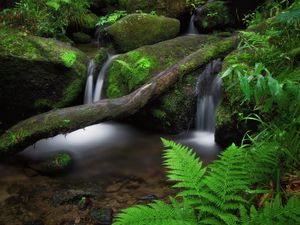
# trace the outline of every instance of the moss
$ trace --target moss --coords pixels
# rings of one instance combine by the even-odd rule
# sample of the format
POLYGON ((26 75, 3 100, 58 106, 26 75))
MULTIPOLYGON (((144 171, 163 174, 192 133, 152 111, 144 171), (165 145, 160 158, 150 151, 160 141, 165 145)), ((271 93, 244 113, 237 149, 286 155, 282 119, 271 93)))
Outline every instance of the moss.
POLYGON ((211 43, 218 39, 212 36, 185 36, 166 41, 150 46, 146 46, 119 56, 118 58, 114 60, 108 73, 106 93, 107 97, 112 98, 120 97, 129 93, 148 81, 152 77, 174 64, 197 49, 203 47, 205 43, 211 43))
POLYGON ((12 125, 19 120, 29 117, 35 114, 50 110, 56 107, 65 107, 71 105, 78 97, 82 92, 86 74, 86 69, 87 57, 83 53, 76 49, 57 40, 37 37, 11 29, 4 27, 0 27, 0 89, 0 104, 2 105, 0 113, 0 129, 5 129, 12 125), (18 89, 18 94, 13 91, 18 89), (22 110, 22 114, 18 113, 22 110))
POLYGON ((30 41, 26 41, 27 34, 13 29, 9 29, 5 27, 0 27, 0 53, 14 56, 16 55, 25 57, 31 59, 36 59, 42 57, 38 50, 34 44, 34 43, 30 41))
POLYGON ((216 126, 219 127, 220 127, 225 124, 230 124, 232 120, 232 117, 233 113, 230 106, 222 104, 217 108, 216 117, 216 126))
POLYGON ((134 51, 128 53, 124 59, 117 59, 110 69, 109 74, 108 82, 107 95, 110 98, 115 98, 120 97, 126 94, 131 92, 141 85, 145 83, 150 77, 150 69, 158 65, 155 59, 147 55, 142 55, 139 51, 134 51))
POLYGON ((102 65, 106 60, 108 56, 107 49, 103 48, 99 49, 101 50, 98 50, 96 55, 95 58, 96 65, 102 65))
POLYGON ((150 114, 150 120, 152 124, 149 124, 149 126, 171 133, 181 131, 188 128, 189 125, 193 120, 195 113, 195 109, 196 101, 197 97, 193 93, 194 87, 197 80, 198 75, 201 71, 197 71, 182 78, 182 80, 178 82, 166 93, 161 96, 151 104, 150 109, 146 109, 150 114))
POLYGON ((73 51, 66 51, 68 52, 63 52, 61 55, 61 59, 62 59, 64 64, 66 67, 70 67, 76 62, 77 56, 75 52, 73 51))
POLYGON ((180 23, 178 20, 155 15, 143 14, 132 14, 123 18, 107 28, 107 34, 111 37, 113 42, 118 49, 122 52, 126 52, 137 48, 146 45, 153 44, 158 42, 176 37, 180 30, 180 23))

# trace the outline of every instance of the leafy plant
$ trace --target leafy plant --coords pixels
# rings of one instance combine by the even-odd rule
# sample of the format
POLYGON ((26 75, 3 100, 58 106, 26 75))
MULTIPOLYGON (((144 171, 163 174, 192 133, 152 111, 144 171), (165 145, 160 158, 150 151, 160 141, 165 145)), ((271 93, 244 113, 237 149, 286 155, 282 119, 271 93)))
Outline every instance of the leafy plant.
POLYGON ((1 12, 2 19, 2 23, 13 26, 17 27, 31 33, 42 36, 54 36, 57 34, 64 33, 67 26, 72 23, 77 24, 81 24, 83 17, 87 12, 90 4, 90 0, 21 0, 16 3, 15 7, 1 12))
POLYGON ((115 61, 122 65, 122 70, 124 71, 124 75, 126 78, 128 85, 129 92, 130 92, 144 81, 149 75, 149 70, 151 66, 151 61, 148 59, 144 57, 141 57, 140 59, 136 61, 133 65, 131 65, 125 61, 121 60, 117 60, 115 61))
POLYGON ((99 26, 110 25, 114 23, 120 19, 128 14, 126 11, 121 11, 117 10, 110 14, 105 16, 103 16, 99 18, 99 22, 95 25, 99 26))
POLYGON ((285 206, 278 204, 278 197, 274 200, 274 204, 270 203, 266 203, 263 209, 258 211, 251 204, 250 200, 252 195, 264 191, 260 190, 251 191, 250 185, 257 181, 263 181, 266 183, 274 171, 272 167, 277 166, 277 162, 276 151, 271 151, 273 154, 264 154, 265 158, 260 158, 261 151, 239 148, 234 145, 230 147, 221 155, 220 159, 211 164, 208 168, 203 168, 195 154, 192 150, 168 140, 162 139, 166 149, 164 155, 165 160, 164 164, 169 169, 168 174, 169 180, 177 183, 172 187, 179 188, 178 198, 181 197, 181 202, 173 198, 170 199, 171 205, 158 201, 147 206, 138 206, 124 210, 119 216, 114 224, 117 225, 154 225, 185 224, 189 225, 204 224, 226 224, 230 225, 239 224, 248 225, 261 224, 265 224, 271 216, 275 216, 276 221, 284 221, 288 224, 300 223, 300 203, 299 199, 291 198, 285 206), (248 210, 251 206, 250 217, 248 210), (280 209, 284 213, 278 213, 280 209), (262 168, 266 168, 266 170, 259 170, 262 168))

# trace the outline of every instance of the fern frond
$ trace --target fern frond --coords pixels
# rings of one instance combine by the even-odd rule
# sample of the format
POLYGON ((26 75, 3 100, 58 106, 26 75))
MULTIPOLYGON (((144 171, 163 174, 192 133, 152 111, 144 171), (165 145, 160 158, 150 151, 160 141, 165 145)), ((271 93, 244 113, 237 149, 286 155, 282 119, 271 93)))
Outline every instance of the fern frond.
POLYGON ((240 214, 243 215, 242 225, 258 225, 262 224, 269 225, 296 224, 300 224, 300 201, 298 198, 294 197, 290 198, 285 206, 282 206, 279 196, 277 196, 274 201, 274 202, 270 204, 266 204, 264 208, 260 211, 258 213, 252 205, 252 208, 250 217, 246 214, 245 209, 241 208, 240 214))
POLYGON ((219 224, 226 224, 230 225, 237 224, 239 218, 236 216, 236 212, 240 207, 240 205, 247 205, 248 203, 241 195, 248 190, 249 182, 247 170, 243 170, 244 160, 244 151, 233 145, 221 154, 221 159, 216 161, 209 166, 209 173, 204 179, 205 186, 198 194, 201 199, 201 204, 197 207, 202 215, 201 218, 201 222, 207 223, 207 219, 217 218, 219 220, 219 224))
POLYGON ((171 199, 171 205, 166 204, 162 201, 157 201, 147 206, 142 206, 142 205, 126 209, 118 216, 117 220, 113 225, 196 225, 198 224, 196 215, 194 210, 187 205, 189 204, 183 204, 177 203, 175 199, 171 199))
POLYGON ((200 162, 195 153, 190 149, 186 147, 171 141, 165 139, 161 139, 166 149, 164 155, 164 160, 165 158, 164 164, 169 170, 167 176, 171 181, 175 181, 177 183, 172 187, 179 188, 183 188, 183 191, 179 192, 178 196, 184 197, 188 197, 197 196, 200 191, 204 185, 203 181, 203 177, 207 169, 202 167, 202 162, 200 162))

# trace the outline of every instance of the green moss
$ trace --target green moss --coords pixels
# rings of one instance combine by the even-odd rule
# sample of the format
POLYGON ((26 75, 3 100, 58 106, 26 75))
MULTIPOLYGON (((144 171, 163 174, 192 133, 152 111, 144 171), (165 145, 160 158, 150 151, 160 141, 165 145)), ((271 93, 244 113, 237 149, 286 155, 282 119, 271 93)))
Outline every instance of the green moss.
POLYGON ((37 48, 34 44, 34 43, 29 40, 27 40, 27 34, 16 30, 10 29, 4 27, 0 27, 0 51, 4 54, 15 56, 20 56, 32 59, 36 59, 41 57, 37 48))
POLYGON ((61 59, 62 59, 65 66, 68 67, 72 67, 72 65, 76 62, 77 56, 75 52, 73 51, 66 51, 68 52, 63 52, 61 55, 61 59))
POLYGON ((198 71, 197 71, 182 78, 182 80, 178 82, 166 93, 159 97, 160 98, 153 103, 154 108, 150 110, 151 115, 156 123, 154 124, 159 124, 160 127, 156 128, 169 132, 173 132, 180 131, 186 129, 191 120, 194 116, 194 112, 196 101, 196 96, 193 95, 193 91, 198 75, 198 71))
POLYGON ((215 37, 203 36, 185 36, 166 41, 150 46, 146 46, 119 56, 118 58, 114 60, 108 73, 107 86, 106 93, 107 97, 112 98, 120 97, 129 93, 148 81, 152 77, 169 67, 193 52, 197 49, 203 47, 205 43, 210 43, 219 40, 215 37))
POLYGON ((52 104, 54 108, 60 108, 66 106, 64 105, 69 105, 77 99, 80 92, 81 94, 82 90, 82 89, 84 85, 84 81, 80 79, 77 79, 75 80, 69 84, 69 86, 64 89, 62 100, 53 104, 52 104))
POLYGON ((222 104, 217 108, 216 117, 216 126, 218 127, 225 124, 230 124, 232 120, 232 117, 233 113, 230 106, 222 104))
POLYGON ((103 48, 102 48, 99 50, 98 51, 95 57, 96 66, 97 65, 103 65, 103 64, 106 60, 108 56, 107 49, 103 48))
POLYGON ((61 153, 57 155, 56 155, 53 160, 53 164, 55 165, 55 168, 65 168, 71 165, 72 161, 72 158, 70 154, 66 153, 61 153))
POLYGON ((120 97, 126 94, 131 92, 141 85, 145 83, 150 77, 150 69, 158 65, 155 59, 146 55, 142 55, 139 51, 132 51, 127 54, 125 58, 115 60, 109 72, 108 82, 107 95, 110 98, 115 98, 120 97))

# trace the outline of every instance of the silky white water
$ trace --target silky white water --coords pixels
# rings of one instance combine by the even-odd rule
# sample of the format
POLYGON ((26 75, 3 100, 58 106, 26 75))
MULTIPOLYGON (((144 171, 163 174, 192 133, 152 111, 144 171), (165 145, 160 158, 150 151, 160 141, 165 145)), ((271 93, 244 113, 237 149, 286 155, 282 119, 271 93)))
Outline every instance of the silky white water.
POLYGON ((93 97, 93 102, 96 102, 102 99, 103 95, 102 97, 104 82, 104 81, 106 77, 108 70, 109 69, 112 62, 118 55, 109 55, 107 60, 102 67, 98 75, 97 81, 96 83, 94 92, 93 97))

